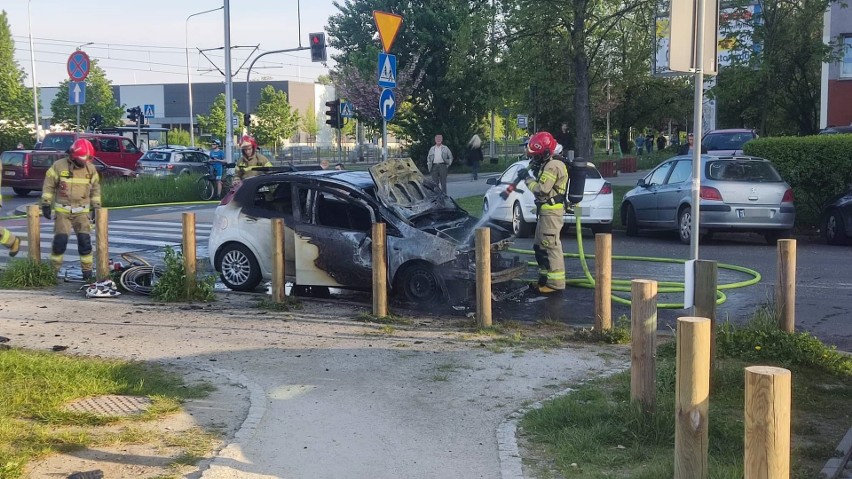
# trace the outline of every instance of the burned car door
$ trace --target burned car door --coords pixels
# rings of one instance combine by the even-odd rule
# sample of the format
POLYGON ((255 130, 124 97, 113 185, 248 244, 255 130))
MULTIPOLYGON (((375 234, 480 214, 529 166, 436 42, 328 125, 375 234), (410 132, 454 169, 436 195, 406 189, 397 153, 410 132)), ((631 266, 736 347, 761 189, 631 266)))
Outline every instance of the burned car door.
POLYGON ((371 270, 372 266, 370 230, 376 217, 373 208, 365 201, 353 192, 343 187, 314 184, 315 185, 297 185, 298 211, 293 225, 294 233, 296 282, 300 285, 323 286, 369 289, 372 283, 371 270))
POLYGON ((255 187, 252 203, 246 205, 242 208, 238 218, 238 229, 244 242, 260 254, 258 260, 263 271, 271 273, 271 261, 273 251, 271 218, 283 218, 285 226, 285 270, 288 274, 288 280, 293 280, 292 274, 295 270, 295 251, 293 230, 290 226, 293 222, 293 182, 287 182, 264 183, 255 187))

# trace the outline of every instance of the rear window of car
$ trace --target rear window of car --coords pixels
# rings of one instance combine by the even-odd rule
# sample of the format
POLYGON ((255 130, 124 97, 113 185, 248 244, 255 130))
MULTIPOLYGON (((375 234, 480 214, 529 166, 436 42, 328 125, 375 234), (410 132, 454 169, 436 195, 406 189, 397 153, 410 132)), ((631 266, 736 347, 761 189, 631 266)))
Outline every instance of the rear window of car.
POLYGON ((707 162, 707 167, 706 175, 708 179, 719 181, 762 182, 779 182, 783 181, 780 175, 770 163, 765 161, 749 161, 721 160, 707 162))
POLYGON ((739 132, 735 133, 711 133, 705 136, 702 140, 702 145, 705 146, 709 150, 741 150, 744 144, 754 138, 753 134, 749 132, 739 132))
POLYGON ((59 155, 51 153, 45 153, 33 152, 31 155, 31 162, 32 166, 42 168, 49 168, 59 157, 59 155))
POLYGON ((25 154, 21 152, 5 152, 0 155, 0 160, 4 166, 22 166, 25 154))
POLYGON ((589 179, 599 179, 603 177, 601 175, 594 165, 587 165, 586 172, 586 178, 589 179))
POLYGON ((74 141, 74 135, 47 135, 44 140, 41 146, 41 149, 52 149, 62 151, 66 151, 70 148, 74 141))
POLYGON ((168 162, 170 158, 171 154, 170 152, 164 152, 150 150, 144 154, 141 158, 141 160, 153 161, 157 161, 168 162))

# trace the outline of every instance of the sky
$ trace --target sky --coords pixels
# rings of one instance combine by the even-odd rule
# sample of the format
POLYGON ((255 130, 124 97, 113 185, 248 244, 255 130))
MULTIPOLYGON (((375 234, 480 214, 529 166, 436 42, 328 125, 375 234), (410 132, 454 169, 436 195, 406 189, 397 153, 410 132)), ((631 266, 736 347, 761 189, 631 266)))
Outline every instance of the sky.
MULTIPOLYGON (((126 2, 93 0, 0 0, 0 8, 7 13, 16 49, 15 58, 27 75, 26 86, 32 85, 27 6, 30 2, 37 85, 41 87, 56 86, 67 77, 66 64, 68 57, 79 45, 94 42, 81 48, 102 67, 114 85, 187 82, 185 44, 188 36, 190 70, 193 82, 223 82, 223 76, 216 68, 224 69, 224 24, 222 10, 192 17, 186 24, 188 15, 222 6, 222 0, 153 0, 126 2), (195 49, 220 48, 206 53, 215 66, 195 49)), ((297 0, 235 0, 230 2, 232 46, 251 46, 232 50, 232 69, 236 72, 257 44, 259 49, 254 55, 267 51, 298 47, 297 0)), ((329 70, 321 64, 310 62, 310 51, 269 55, 258 61, 252 71, 252 79, 268 78, 273 80, 312 81, 329 70)), ((337 12, 331 0, 301 0, 301 37, 303 46, 308 46, 308 33, 323 31, 330 16, 337 12)), ((245 81, 247 64, 235 76, 236 81, 245 81)))

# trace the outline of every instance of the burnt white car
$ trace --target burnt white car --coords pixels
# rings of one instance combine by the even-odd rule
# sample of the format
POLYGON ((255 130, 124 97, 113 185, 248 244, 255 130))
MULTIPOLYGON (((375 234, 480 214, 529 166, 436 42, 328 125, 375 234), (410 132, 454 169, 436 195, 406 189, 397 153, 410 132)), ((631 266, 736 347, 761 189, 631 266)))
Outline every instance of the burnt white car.
MULTIPOLYGON (((217 207, 209 242, 210 260, 226 286, 239 291, 253 291, 262 280, 271 278, 273 250, 271 224, 272 218, 283 218, 285 225, 285 256, 286 280, 300 287, 326 287, 371 290, 372 248, 371 227, 374 222, 386 222, 387 242, 388 283, 399 296, 412 302, 427 303, 443 298, 457 299, 457 295, 469 296, 475 277, 474 231, 478 222, 429 180, 425 180, 412 160, 388 160, 374 166, 367 172, 339 170, 297 171, 264 175, 247 179, 217 207)), ((527 267, 518 257, 508 258, 503 251, 511 244, 513 237, 506 229, 491 226, 492 284, 506 283, 525 274, 527 267)))

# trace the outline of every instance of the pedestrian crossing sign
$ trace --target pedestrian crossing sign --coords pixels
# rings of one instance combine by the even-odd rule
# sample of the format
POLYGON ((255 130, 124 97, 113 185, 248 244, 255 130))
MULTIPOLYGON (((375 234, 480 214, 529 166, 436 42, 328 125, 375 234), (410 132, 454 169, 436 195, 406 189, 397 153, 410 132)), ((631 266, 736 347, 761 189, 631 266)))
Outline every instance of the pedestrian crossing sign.
POLYGON ((155 116, 155 106, 152 104, 145 104, 143 108, 143 113, 146 118, 154 118, 155 116))
POLYGON ((397 83, 396 78, 397 78, 396 59, 395 55, 383 53, 378 53, 378 86, 385 88, 395 88, 397 83))
POLYGON ((340 116, 344 118, 354 118, 354 110, 353 105, 349 102, 341 102, 340 107, 340 116))

